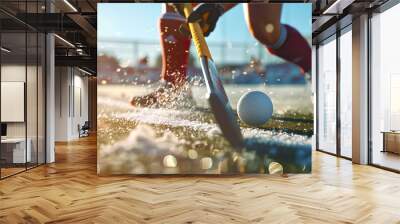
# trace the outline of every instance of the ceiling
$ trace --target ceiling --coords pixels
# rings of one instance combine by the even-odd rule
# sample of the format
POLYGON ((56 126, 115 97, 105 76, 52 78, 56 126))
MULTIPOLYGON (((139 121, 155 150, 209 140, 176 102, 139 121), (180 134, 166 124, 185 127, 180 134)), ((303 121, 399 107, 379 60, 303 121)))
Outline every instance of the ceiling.
MULTIPOLYGON (((95 73, 96 69, 97 21, 97 3, 110 2, 137 2, 139 1, 119 0, 47 0, 47 7, 46 0, 1 0, 0 5, 0 19, 3 32, 17 33, 26 28, 42 32, 53 32, 57 34, 56 43, 56 65, 62 65, 81 66, 95 73)), ((353 16, 366 10, 376 8, 388 0, 306 0, 302 1, 292 0, 270 0, 270 2, 312 3, 313 17, 312 25, 313 41, 324 36, 326 32, 340 20, 346 17, 353 16)), ((18 36, 15 40, 19 40, 18 36)))
POLYGON ((0 18, 2 34, 2 45, 12 49, 7 58, 14 61, 18 58, 24 58, 17 56, 27 54, 30 59, 29 52, 36 48, 28 43, 27 52, 25 52, 25 30, 28 33, 27 38, 29 42, 30 38, 29 32, 53 32, 56 34, 55 41, 56 65, 65 66, 77 66, 90 72, 95 75, 96 71, 97 20, 97 0, 48 0, 46 5, 46 0, 0 0, 0 18))
POLYGON ((342 29, 347 26, 351 24, 353 17, 357 17, 362 13, 370 12, 374 12, 378 9, 383 5, 392 0, 313 0, 313 19, 312 28, 313 44, 318 44, 321 40, 325 39, 333 34, 338 30, 342 29))

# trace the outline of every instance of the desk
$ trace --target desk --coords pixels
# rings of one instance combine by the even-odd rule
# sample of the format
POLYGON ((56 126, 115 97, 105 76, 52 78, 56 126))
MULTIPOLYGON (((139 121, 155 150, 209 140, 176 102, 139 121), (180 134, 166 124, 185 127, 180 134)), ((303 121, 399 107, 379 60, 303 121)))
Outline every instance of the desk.
POLYGON ((6 161, 6 163, 12 163, 16 164, 21 163, 31 162, 31 146, 32 142, 30 138, 26 139, 28 143, 25 152, 25 138, 4 138, 6 139, 1 139, 1 151, 2 149, 1 155, 6 161))
POLYGON ((400 154, 400 131, 386 131, 381 133, 383 133, 383 151, 381 152, 391 152, 393 153, 400 154))

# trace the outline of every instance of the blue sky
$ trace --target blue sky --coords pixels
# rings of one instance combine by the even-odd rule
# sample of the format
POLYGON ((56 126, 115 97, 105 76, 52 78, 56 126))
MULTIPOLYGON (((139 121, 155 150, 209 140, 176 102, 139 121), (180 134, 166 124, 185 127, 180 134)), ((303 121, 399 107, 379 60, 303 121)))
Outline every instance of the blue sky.
MULTIPOLYGON (((100 40, 105 38, 110 39, 139 40, 144 40, 157 43, 159 40, 159 35, 157 23, 161 13, 161 4, 157 3, 100 3, 98 6, 98 37, 100 40)), ((214 32, 207 38, 209 43, 216 42, 220 42, 243 43, 252 44, 256 43, 255 39, 249 34, 244 18, 242 4, 239 4, 221 17, 214 32)), ((311 4, 291 3, 293 4, 284 4, 281 19, 283 23, 289 24, 297 28, 304 36, 311 37, 311 4)), ((128 57, 127 53, 120 52, 118 56, 123 58, 128 57)), ((111 50, 112 45, 103 46, 102 50, 111 50)))

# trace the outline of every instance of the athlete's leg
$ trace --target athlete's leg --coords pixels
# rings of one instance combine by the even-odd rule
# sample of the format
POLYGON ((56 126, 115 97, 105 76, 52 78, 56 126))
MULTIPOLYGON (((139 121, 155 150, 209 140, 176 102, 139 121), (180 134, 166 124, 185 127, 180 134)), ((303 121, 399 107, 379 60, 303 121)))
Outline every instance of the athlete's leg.
POLYGON ((244 7, 246 20, 250 31, 255 38, 267 47, 268 50, 273 54, 298 65, 305 72, 309 72, 311 68, 311 49, 308 43, 296 29, 286 24, 281 24, 280 20, 281 14, 281 4, 247 3, 244 7))
POLYGON ((175 86, 179 86, 185 83, 186 79, 187 68, 189 56, 189 50, 191 41, 190 38, 184 35, 179 32, 179 27, 186 22, 185 18, 180 15, 181 14, 176 13, 172 7, 164 3, 164 11, 159 21, 160 40, 161 44, 162 56, 162 69, 161 78, 167 82, 175 86))
POLYGON ((191 41, 190 38, 184 35, 179 32, 179 27, 187 21, 184 18, 174 10, 171 6, 164 4, 162 14, 159 20, 160 41, 161 47, 162 62, 161 79, 166 82, 167 87, 163 88, 160 88, 154 92, 142 97, 134 97, 131 102, 132 105, 139 106, 147 106, 160 101, 165 101, 169 94, 165 91, 165 88, 174 89, 183 85, 186 81, 190 45, 191 41))

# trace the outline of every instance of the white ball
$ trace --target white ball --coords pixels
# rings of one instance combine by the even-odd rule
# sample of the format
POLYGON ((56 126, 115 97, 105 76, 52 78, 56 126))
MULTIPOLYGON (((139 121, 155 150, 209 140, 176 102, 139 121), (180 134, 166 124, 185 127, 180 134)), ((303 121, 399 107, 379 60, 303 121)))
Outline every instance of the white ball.
POLYGON ((271 100, 269 96, 264 93, 260 91, 250 91, 243 95, 239 100, 237 106, 237 112, 240 119, 242 121, 248 125, 257 127, 262 125, 266 123, 272 116, 273 112, 273 105, 271 100))

